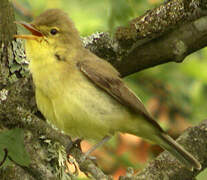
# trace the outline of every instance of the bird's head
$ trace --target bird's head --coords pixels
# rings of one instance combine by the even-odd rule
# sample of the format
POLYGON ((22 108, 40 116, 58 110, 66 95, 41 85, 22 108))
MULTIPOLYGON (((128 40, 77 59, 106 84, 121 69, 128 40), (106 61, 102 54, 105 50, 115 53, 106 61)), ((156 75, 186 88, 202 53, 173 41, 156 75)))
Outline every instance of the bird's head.
POLYGON ((30 23, 22 22, 23 21, 16 22, 16 23, 21 25, 31 32, 31 35, 15 35, 16 38, 19 38, 29 40, 35 40, 40 42, 44 41, 54 47, 59 46, 66 46, 64 47, 71 46, 75 46, 77 47, 81 45, 79 34, 72 21, 69 19, 67 14, 62 11, 58 9, 51 9, 44 12, 37 17, 36 17, 34 21, 30 23))

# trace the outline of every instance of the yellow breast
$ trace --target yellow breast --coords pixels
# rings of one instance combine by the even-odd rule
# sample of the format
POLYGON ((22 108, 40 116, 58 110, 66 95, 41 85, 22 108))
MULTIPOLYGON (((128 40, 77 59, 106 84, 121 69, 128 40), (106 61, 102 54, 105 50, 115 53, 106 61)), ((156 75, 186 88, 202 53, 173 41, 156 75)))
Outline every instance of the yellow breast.
POLYGON ((101 89, 100 89, 95 85, 79 70, 75 64, 67 61, 58 61, 55 57, 53 51, 49 49, 45 50, 40 50, 46 48, 48 44, 41 44, 28 42, 26 49, 29 59, 31 59, 30 66, 36 89, 36 99, 39 110, 41 111, 48 121, 55 125, 56 127, 70 135, 83 138, 101 139, 106 135, 115 132, 118 128, 120 131, 120 126, 124 126, 125 119, 131 119, 131 115, 123 106, 101 89), (34 53, 34 46, 38 46, 35 51, 34 53))

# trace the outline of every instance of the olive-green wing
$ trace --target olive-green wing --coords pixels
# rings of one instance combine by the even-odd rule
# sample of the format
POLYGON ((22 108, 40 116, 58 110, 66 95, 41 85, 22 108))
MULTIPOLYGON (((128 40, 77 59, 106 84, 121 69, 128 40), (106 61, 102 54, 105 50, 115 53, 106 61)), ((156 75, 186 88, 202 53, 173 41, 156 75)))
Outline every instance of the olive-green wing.
POLYGON ((100 59, 95 56, 93 56, 93 60, 86 60, 78 62, 78 66, 83 73, 84 74, 99 87, 103 89, 109 94, 122 104, 126 106, 140 115, 141 115, 160 130, 163 131, 159 125, 157 123, 150 115, 147 111, 143 104, 139 99, 125 84, 120 77, 120 74, 115 69, 112 65, 105 61, 100 59))

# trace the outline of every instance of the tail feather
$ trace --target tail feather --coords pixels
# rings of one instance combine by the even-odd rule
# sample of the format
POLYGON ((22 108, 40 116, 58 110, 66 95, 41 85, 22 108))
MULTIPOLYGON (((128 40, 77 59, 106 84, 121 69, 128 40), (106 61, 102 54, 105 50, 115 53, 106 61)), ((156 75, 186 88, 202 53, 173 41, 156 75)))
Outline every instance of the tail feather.
POLYGON ((160 145, 161 146, 168 151, 174 156, 188 168, 191 170, 195 169, 193 168, 200 170, 202 167, 200 163, 187 151, 180 145, 169 136, 167 134, 163 133, 162 132, 161 137, 162 141, 159 143, 160 145))

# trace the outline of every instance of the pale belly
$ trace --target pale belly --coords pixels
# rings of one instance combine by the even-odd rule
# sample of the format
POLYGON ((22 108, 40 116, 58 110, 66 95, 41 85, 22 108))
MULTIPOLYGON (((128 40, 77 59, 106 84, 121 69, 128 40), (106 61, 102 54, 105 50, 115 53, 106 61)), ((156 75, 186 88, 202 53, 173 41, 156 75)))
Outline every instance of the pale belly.
MULTIPOLYGON (((68 82, 64 85, 64 89, 57 88, 53 88, 53 91, 56 91, 56 96, 51 97, 47 97, 41 90, 36 89, 36 98, 38 107, 43 114, 49 122, 59 129, 63 131, 67 134, 74 137, 84 138, 91 139, 102 139, 105 135, 109 135, 121 129, 121 125, 127 122, 127 120, 131 119, 131 114, 117 101, 101 89, 97 89, 91 82, 85 79, 81 79, 74 84, 73 82, 68 82)), ((56 87, 59 87, 57 81, 56 87)))
POLYGON ((49 80, 41 82, 43 83, 36 83, 36 99, 38 107, 48 121, 56 127, 72 137, 77 137, 87 139, 101 139, 107 135, 111 135, 116 132, 120 131, 121 132, 130 133, 142 137, 146 139, 153 140, 152 134, 156 133, 157 129, 150 123, 126 107, 121 104, 115 99, 100 88, 95 85, 83 75, 80 71, 76 71, 77 74, 72 77, 66 79, 62 78, 64 75, 57 78, 57 76, 52 77, 52 72, 49 80))

